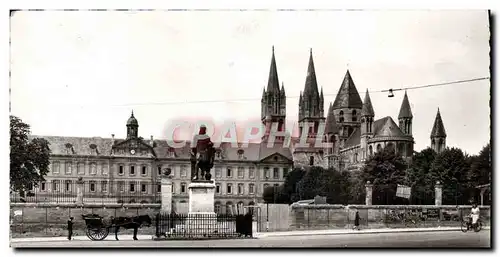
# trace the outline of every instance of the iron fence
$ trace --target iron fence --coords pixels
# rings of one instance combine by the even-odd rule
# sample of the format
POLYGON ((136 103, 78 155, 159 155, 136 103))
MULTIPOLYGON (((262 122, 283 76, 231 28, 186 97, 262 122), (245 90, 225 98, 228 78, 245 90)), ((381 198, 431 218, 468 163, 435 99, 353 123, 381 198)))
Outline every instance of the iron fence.
POLYGON ((11 202, 16 203, 24 203, 22 202, 35 203, 45 202, 54 203, 73 203, 77 202, 78 191, 78 187, 81 187, 83 199, 83 203, 160 203, 161 199, 161 184, 148 181, 85 181, 80 185, 75 181, 53 181, 49 183, 46 183, 23 194, 15 192, 11 193, 10 198, 11 202))
POLYGON ((238 215, 218 214, 214 215, 206 214, 198 214, 194 215, 184 214, 162 214, 158 213, 156 216, 156 238, 232 238, 246 236, 252 237, 252 215, 238 215))

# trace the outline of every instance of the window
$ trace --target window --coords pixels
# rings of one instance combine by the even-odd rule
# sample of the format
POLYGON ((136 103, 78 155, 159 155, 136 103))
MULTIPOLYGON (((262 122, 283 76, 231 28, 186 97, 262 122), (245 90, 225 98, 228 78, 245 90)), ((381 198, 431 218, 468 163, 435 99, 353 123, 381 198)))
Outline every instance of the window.
POLYGON ((226 177, 232 177, 231 168, 227 168, 227 172, 226 177))
POLYGON ((135 175, 135 166, 131 165, 133 166, 130 166, 130 175, 133 176, 135 175))
POLYGON ((118 184, 118 189, 120 192, 124 192, 124 182, 123 181, 119 181, 118 184))
POLYGON ((181 175, 182 177, 186 177, 187 175, 187 169, 186 165, 182 165, 181 168, 181 175))
POLYGON ((66 167, 66 174, 72 174, 72 163, 70 162, 66 162, 65 169, 66 167))
MULTIPOLYGON (((161 184, 157 184, 157 191, 155 192, 159 192, 157 193, 161 192, 161 184)), ((173 185, 172 183, 172 187, 173 189, 173 185)))
POLYGON ((92 180, 89 184, 89 188, 90 192, 95 192, 96 190, 96 183, 93 181, 92 180))
POLYGON ((157 169, 157 175, 160 176, 161 174, 161 166, 158 166, 157 169))
POLYGON ((101 184, 101 191, 103 192, 107 192, 108 185, 107 181, 102 181, 101 184))
POLYGON ((255 190, 255 185, 253 184, 249 184, 249 194, 254 194, 255 190))
POLYGON ((129 186, 129 191, 131 192, 135 192, 135 184, 134 183, 130 183, 129 186))
POLYGON ((67 180, 65 183, 65 191, 67 192, 71 192, 71 181, 67 180))
POLYGON ((358 162, 358 153, 355 153, 354 156, 354 162, 358 162))
POLYGON ((216 193, 218 194, 222 193, 221 192, 220 184, 218 182, 216 185, 216 193))
POLYGON ((95 163, 91 163, 90 170, 90 174, 94 175, 97 174, 97 168, 95 163))
POLYGON ((352 121, 355 122, 357 121, 357 114, 356 110, 353 110, 352 113, 352 121))
POLYGON ((171 192, 174 193, 176 192, 175 188, 175 184, 176 183, 172 182, 172 187, 170 188, 172 188, 171 192))
POLYGON ((141 184, 141 192, 146 193, 147 191, 147 185, 145 184, 141 184))
POLYGON ((371 144, 369 147, 369 155, 372 156, 373 154, 373 148, 371 144))
POLYGON ((244 184, 238 184, 238 194, 240 195, 244 194, 243 185, 244 184))
POLYGON ((244 178, 244 167, 238 167, 238 178, 244 178))
POLYGON ((56 192, 59 191, 59 181, 55 180, 54 179, 53 184, 52 190, 56 192))
POLYGON ((284 167, 286 168, 283 168, 283 178, 286 178, 288 174, 288 168, 284 167))
POLYGON ((105 163, 101 163, 101 171, 103 175, 107 175, 108 173, 108 168, 107 168, 105 163))
POLYGON ((41 191, 45 191, 46 190, 46 186, 45 182, 41 182, 40 187, 41 191))
POLYGON ((147 174, 147 167, 146 166, 142 166, 141 174, 144 176, 148 175, 147 174))
POLYGON ((342 123, 344 122, 344 113, 345 112, 341 111, 339 113, 339 122, 342 123))
POLYGON ((264 170, 264 177, 265 179, 269 179, 270 177, 269 171, 269 167, 265 167, 264 170))
POLYGON ((278 179, 279 177, 279 169, 277 168, 273 168, 273 177, 274 179, 278 179))
POLYGON ((218 167, 216 168, 215 169, 215 177, 220 178, 221 176, 221 169, 222 168, 218 167))
POLYGON ((230 183, 228 184, 227 185, 227 192, 226 193, 228 194, 232 194, 232 184, 230 183))
POLYGON ((268 185, 267 183, 263 185, 263 191, 264 193, 265 189, 269 187, 269 183, 268 185))
POLYGON ((181 193, 186 193, 186 184, 185 183, 181 183, 181 193))
POLYGON ((52 173, 56 174, 60 174, 59 173, 60 169, 59 171, 60 165, 59 167, 59 162, 54 162, 53 165, 52 169, 52 173))
POLYGON ((253 167, 249 167, 249 178, 253 179, 254 177, 255 179, 255 168, 253 167))
POLYGON ((85 169, 84 163, 78 163, 77 169, 77 173, 80 174, 85 174, 85 172, 84 167, 85 169))
POLYGON ((377 152, 380 152, 382 149, 381 144, 377 144, 377 152))
POLYGON ((124 173, 124 169, 123 165, 120 165, 119 168, 119 172, 118 173, 119 175, 123 175, 124 173))
POLYGON ((215 213, 219 213, 217 214, 221 213, 221 203, 219 202, 215 202, 214 207, 214 208, 215 213))
POLYGON ((314 156, 310 156, 309 161, 309 165, 312 166, 314 165, 314 156))

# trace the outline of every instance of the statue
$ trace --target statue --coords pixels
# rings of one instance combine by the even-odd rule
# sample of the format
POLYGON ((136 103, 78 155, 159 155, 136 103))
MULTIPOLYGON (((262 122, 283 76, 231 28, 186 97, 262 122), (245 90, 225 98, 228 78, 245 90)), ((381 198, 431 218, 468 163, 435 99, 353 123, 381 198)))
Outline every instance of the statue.
POLYGON ((196 181, 205 180, 210 181, 211 177, 210 170, 214 164, 215 150, 209 136, 206 133, 206 126, 202 125, 200 127, 199 134, 194 136, 192 143, 191 154, 191 180, 196 181))

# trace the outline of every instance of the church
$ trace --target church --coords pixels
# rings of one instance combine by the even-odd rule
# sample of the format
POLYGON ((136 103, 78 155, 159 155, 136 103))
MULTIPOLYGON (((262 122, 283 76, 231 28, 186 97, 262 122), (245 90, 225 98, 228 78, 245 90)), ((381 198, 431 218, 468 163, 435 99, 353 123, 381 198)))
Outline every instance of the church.
MULTIPOLYGON (((370 99, 370 95, 367 89, 363 101, 348 69, 346 73, 334 101, 330 103, 325 117, 324 107, 325 103, 323 89, 319 90, 317 82, 312 50, 310 50, 310 54, 304 90, 300 93, 298 118, 300 135, 304 129, 305 124, 314 124, 309 130, 307 136, 312 139, 316 138, 321 123, 325 123, 324 140, 334 146, 325 149, 314 147, 300 147, 292 149, 294 167, 307 166, 321 166, 326 168, 333 167, 339 170, 361 168, 365 160, 375 153, 387 147, 394 149, 397 153, 401 154, 406 161, 410 162, 413 154, 414 139, 412 134, 413 116, 407 91, 401 104, 397 122, 390 116, 375 118, 375 111, 370 99)), ((273 48, 268 86, 262 97, 262 119, 265 124, 270 121, 279 123, 278 131, 285 131, 284 124, 286 109, 286 99, 284 86, 279 88, 277 69, 273 48)), ((438 110, 430 137, 432 149, 439 152, 446 148, 446 135, 439 109, 438 110)), ((268 125, 265 130, 269 131, 268 125)))

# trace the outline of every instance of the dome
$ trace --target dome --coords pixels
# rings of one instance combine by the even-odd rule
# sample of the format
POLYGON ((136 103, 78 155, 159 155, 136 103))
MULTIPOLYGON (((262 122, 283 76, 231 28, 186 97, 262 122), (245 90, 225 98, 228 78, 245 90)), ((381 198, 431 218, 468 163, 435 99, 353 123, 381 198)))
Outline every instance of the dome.
POLYGON ((131 116, 127 121, 127 126, 129 125, 133 125, 138 126, 138 122, 137 119, 134 117, 133 110, 131 116))

